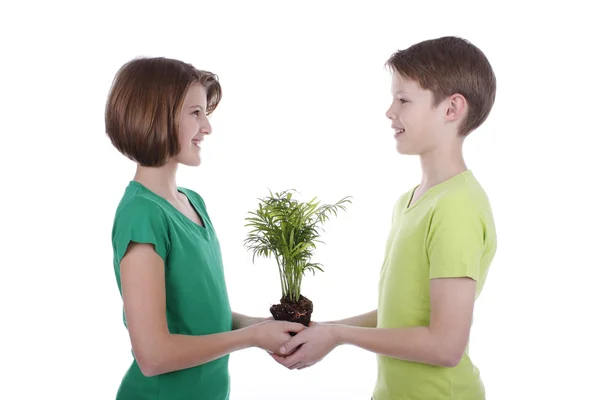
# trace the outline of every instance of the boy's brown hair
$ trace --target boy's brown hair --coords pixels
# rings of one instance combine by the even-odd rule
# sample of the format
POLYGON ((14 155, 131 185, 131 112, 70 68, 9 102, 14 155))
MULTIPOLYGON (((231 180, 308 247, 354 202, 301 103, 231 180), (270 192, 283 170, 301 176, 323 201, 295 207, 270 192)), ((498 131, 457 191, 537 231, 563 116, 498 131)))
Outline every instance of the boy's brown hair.
POLYGON ((166 164, 169 158, 179 153, 178 128, 179 117, 187 91, 192 83, 197 82, 203 85, 207 93, 207 114, 212 113, 221 100, 222 90, 216 75, 210 72, 199 70, 190 64, 177 60, 159 57, 157 58, 138 58, 130 61, 121 67, 115 77, 109 93, 105 111, 105 130, 113 145, 125 156, 143 166, 156 167, 166 164))
POLYGON ((489 115, 495 100, 496 90, 496 79, 492 67, 483 52, 478 48, 466 40, 458 37, 443 37, 435 39, 427 40, 413 45, 406 49, 395 52, 385 64, 405 78, 418 82, 423 89, 432 91, 435 105, 437 105, 446 98, 454 94, 460 94, 466 98, 469 108, 468 114, 458 130, 459 135, 466 136, 481 125, 489 115))

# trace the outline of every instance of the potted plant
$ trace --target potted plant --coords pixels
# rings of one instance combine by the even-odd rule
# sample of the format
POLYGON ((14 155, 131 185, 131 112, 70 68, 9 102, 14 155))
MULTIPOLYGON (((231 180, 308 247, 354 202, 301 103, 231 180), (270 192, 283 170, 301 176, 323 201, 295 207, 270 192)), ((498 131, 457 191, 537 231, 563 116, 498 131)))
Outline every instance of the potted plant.
POLYGON ((322 243, 318 239, 322 230, 322 225, 333 215, 337 216, 339 210, 346 210, 346 204, 351 203, 350 197, 346 197, 334 204, 321 204, 314 198, 308 202, 302 202, 293 198, 292 193, 296 190, 287 190, 274 194, 270 191, 270 195, 259 200, 258 210, 249 212, 246 227, 252 228, 244 242, 245 247, 253 252, 252 263, 257 255, 267 258, 274 257, 278 265, 282 296, 279 303, 271 306, 270 311, 274 319, 301 323, 308 327, 313 310, 313 302, 302 294, 301 287, 303 277, 307 271, 311 271, 314 275, 317 270, 323 271, 321 264, 312 262, 313 252, 316 248, 316 243, 322 243))

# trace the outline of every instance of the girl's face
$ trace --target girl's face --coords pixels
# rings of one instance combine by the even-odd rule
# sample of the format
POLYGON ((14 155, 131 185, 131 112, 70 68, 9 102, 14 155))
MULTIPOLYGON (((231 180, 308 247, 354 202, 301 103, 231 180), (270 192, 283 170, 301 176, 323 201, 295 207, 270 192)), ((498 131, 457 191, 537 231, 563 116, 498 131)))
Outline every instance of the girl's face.
POLYGON ((180 147, 180 151, 172 160, 176 162, 188 166, 197 166, 201 164, 200 153, 200 146, 204 136, 210 134, 212 130, 211 126, 206 114, 207 100, 206 90, 199 82, 195 82, 190 87, 186 95, 181 112, 179 117, 178 136, 180 147))

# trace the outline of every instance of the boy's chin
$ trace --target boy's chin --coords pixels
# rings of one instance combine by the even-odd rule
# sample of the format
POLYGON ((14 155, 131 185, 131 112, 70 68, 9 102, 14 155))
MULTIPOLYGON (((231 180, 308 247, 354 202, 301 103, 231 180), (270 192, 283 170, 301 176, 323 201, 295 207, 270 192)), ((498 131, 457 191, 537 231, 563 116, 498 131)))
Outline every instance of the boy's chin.
POLYGON ((396 146, 396 149, 399 154, 404 155, 416 155, 419 154, 415 152, 401 146, 396 146))

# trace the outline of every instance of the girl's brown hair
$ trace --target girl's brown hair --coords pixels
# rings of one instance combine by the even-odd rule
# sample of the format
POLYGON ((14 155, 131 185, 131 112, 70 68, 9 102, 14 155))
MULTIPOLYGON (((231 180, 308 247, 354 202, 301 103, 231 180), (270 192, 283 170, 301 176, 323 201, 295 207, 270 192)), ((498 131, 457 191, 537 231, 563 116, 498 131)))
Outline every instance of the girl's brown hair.
POLYGON ((197 82, 203 85, 207 93, 207 114, 212 113, 221 101, 222 91, 217 76, 211 72, 199 70, 190 64, 177 60, 159 57, 161 58, 137 58, 127 63, 120 68, 115 77, 109 93, 105 111, 105 125, 106 133, 115 147, 127 157, 143 166, 152 167, 162 166, 173 156, 179 153, 178 130, 179 117, 187 91, 192 83, 197 82))

